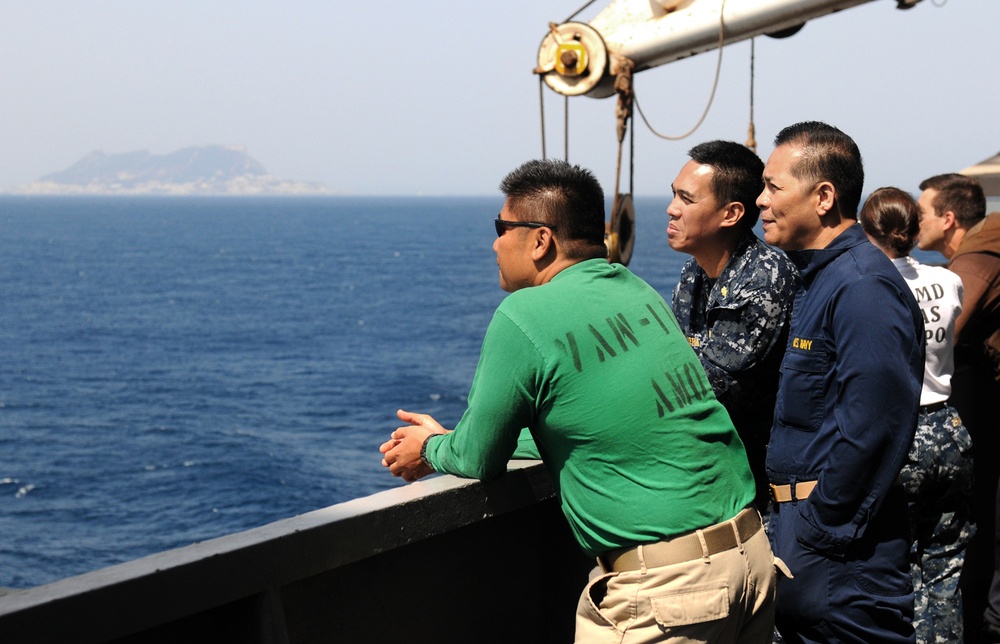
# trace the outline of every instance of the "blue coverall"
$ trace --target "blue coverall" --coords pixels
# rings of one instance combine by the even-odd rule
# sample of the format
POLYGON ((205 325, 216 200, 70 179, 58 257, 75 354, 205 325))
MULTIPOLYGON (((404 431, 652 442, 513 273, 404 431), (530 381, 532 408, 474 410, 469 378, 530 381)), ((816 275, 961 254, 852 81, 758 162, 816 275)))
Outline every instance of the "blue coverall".
POLYGON ((795 578, 779 580, 776 623, 786 642, 913 642, 913 597, 908 562, 910 535, 905 494, 896 480, 915 432, 924 363, 922 315, 906 283, 885 255, 868 241, 859 224, 838 235, 825 249, 788 252, 802 279, 794 304, 788 346, 782 365, 774 423, 765 467, 772 485, 818 481, 807 498, 775 505, 769 530, 775 555, 784 561, 795 578))

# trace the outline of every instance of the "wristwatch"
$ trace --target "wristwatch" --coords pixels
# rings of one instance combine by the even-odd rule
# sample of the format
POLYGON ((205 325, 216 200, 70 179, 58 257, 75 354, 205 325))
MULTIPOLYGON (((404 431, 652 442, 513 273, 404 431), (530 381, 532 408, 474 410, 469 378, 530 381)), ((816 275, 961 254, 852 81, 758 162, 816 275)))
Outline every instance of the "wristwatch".
POLYGON ((422 444, 420 451, 420 459, 424 464, 432 469, 434 469, 433 465, 428 461, 426 454, 427 449, 430 439, 440 435, 441 434, 431 434, 426 438, 422 444))

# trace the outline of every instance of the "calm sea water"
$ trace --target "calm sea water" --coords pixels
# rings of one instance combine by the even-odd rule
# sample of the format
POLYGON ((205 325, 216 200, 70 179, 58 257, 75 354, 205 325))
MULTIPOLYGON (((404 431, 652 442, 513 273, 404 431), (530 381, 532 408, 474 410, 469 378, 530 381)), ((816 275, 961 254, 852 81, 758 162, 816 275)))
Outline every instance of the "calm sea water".
MULTIPOLYGON (((397 407, 432 413, 450 427, 462 413, 484 330, 503 295, 497 284, 492 221, 503 202, 497 198, 184 199, 180 198, 2 198, 0 206, 0 587, 29 587, 178 546, 250 528, 399 485, 381 466, 377 446, 396 425, 397 407)), ((666 247, 664 200, 637 200, 637 244, 631 268, 667 296, 685 258, 666 247)))

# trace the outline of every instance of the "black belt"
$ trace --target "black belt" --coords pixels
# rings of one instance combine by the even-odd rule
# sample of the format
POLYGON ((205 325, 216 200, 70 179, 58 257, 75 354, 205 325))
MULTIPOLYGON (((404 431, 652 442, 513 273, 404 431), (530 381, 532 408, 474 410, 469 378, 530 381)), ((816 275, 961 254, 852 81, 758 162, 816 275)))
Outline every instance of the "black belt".
POLYGON ((598 563, 604 570, 617 572, 641 569, 644 564, 646 568, 660 567, 707 557, 736 547, 753 537, 762 527, 760 516, 755 508, 746 508, 732 519, 694 532, 662 541, 629 548, 615 549, 598 558, 598 563), (641 560, 638 551, 642 548, 641 560))
POLYGON ((927 414, 936 412, 946 408, 948 404, 948 400, 919 407, 919 412, 922 414, 927 414))

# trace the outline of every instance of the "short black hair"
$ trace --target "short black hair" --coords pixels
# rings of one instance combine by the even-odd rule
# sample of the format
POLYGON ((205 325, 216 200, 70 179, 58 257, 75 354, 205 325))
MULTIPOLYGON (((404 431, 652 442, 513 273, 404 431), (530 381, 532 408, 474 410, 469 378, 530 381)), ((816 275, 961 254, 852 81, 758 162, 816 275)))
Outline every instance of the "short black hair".
POLYGON ((936 215, 940 215, 945 212, 952 211, 961 226, 966 229, 970 228, 984 218, 986 213, 986 203, 985 194, 981 184, 977 179, 956 173, 947 173, 927 178, 918 185, 921 191, 931 189, 938 191, 932 202, 936 215))
POLYGON ((521 220, 548 223, 556 228, 556 238, 563 243, 564 250, 569 257, 605 256, 607 251, 604 242, 605 231, 604 192, 599 182, 590 170, 559 160, 533 160, 525 163, 507 175, 500 184, 500 190, 506 196, 509 207, 521 220))
POLYGON ((801 180, 828 181, 833 184, 842 216, 856 218, 862 194, 864 179, 863 163, 860 151, 854 140, 836 127, 817 121, 805 121, 786 127, 779 132, 774 141, 775 147, 787 144, 796 144, 802 147, 802 157, 791 169, 792 175, 801 180))
POLYGON ((714 171, 710 183, 710 187, 719 205, 738 202, 744 206, 745 215, 741 221, 746 230, 752 229, 759 217, 759 209, 756 202, 764 187, 762 176, 764 164, 754 152, 744 145, 732 141, 716 140, 698 144, 687 153, 695 162, 712 167, 714 171))

